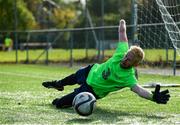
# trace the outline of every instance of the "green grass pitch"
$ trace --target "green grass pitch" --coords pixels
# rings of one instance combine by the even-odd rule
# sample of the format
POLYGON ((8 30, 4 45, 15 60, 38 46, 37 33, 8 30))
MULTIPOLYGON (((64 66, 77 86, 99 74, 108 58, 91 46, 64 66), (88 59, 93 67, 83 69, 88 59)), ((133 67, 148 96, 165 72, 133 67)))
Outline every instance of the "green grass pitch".
MULTIPOLYGON (((68 49, 50 49, 48 53, 49 55, 49 61, 56 61, 54 62, 60 61, 64 61, 69 62, 70 58, 70 50, 68 49)), ((166 61, 166 51, 163 49, 145 49, 145 61, 153 62, 156 61, 156 62, 161 60, 162 61, 166 61)), ((10 52, 2 51, 0 51, 0 63, 9 62, 15 62, 16 60, 16 51, 14 50, 10 52)), ((36 60, 42 53, 44 54, 40 57, 38 61, 42 61, 46 59, 46 53, 43 53, 45 51, 41 49, 37 49, 39 50, 30 50, 28 51, 29 59, 30 62, 36 60)), ((73 53, 72 55, 74 60, 80 60, 85 58, 86 56, 86 50, 84 49, 73 49, 73 53)), ((18 61, 21 62, 26 60, 27 53, 24 49, 24 51, 20 51, 19 49, 18 54, 18 61)), ((98 54, 98 51, 94 49, 88 49, 88 58, 90 59, 98 54)), ((115 50, 105 50, 104 56, 110 58, 108 57, 112 56, 115 50)), ((173 50, 169 50, 168 53, 168 60, 171 61, 172 61, 174 56, 172 55, 174 54, 173 50)), ((180 56, 177 55, 176 58, 177 62, 179 62, 180 60, 180 56)))
MULTIPOLYGON (((61 92, 56 90, 43 88, 41 85, 42 81, 48 80, 59 79, 64 77, 69 74, 76 71, 79 67, 70 68, 66 66, 56 66, 52 65, 48 66, 38 65, 10 65, 0 64, 0 124, 180 124, 180 88, 169 88, 171 96, 170 102, 166 105, 159 105, 150 101, 148 101, 139 97, 127 88, 121 90, 110 94, 106 97, 102 99, 97 101, 97 105, 96 109, 92 115, 88 117, 84 117, 80 116, 74 112, 72 108, 64 109, 57 109, 51 105, 51 101, 56 97, 60 97, 72 91, 76 87, 79 85, 69 86, 65 87, 65 91, 61 92)), ((140 74, 139 83, 144 84, 148 82, 174 83, 179 84, 180 78, 179 76, 168 76, 152 75, 140 74)), ((150 92, 155 89, 149 89, 150 92)))

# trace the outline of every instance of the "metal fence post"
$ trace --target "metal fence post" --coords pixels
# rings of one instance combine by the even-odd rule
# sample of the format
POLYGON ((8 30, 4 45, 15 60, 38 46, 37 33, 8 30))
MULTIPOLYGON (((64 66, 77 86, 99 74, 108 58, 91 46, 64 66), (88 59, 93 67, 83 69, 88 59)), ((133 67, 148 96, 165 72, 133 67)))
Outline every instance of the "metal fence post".
MULTIPOLYGON (((85 32, 85 46, 86 52, 85 50, 86 59, 88 59, 88 51, 89 47, 88 42, 88 36, 89 32, 87 29, 85 32)), ((87 5, 87 0, 86 0, 85 9, 85 26, 88 27, 88 16, 87 18, 88 14, 87 5)))
POLYGON ((134 44, 137 39, 138 41, 137 30, 137 1, 136 0, 132 0, 131 2, 132 6, 132 13, 131 22, 133 26, 132 29, 132 43, 134 44))
MULTIPOLYGON (((104 24, 104 0, 101 0, 101 25, 103 28, 104 24)), ((105 50, 104 46, 105 48, 104 43, 105 45, 104 40, 104 30, 102 27, 101 31, 102 29, 101 34, 102 48, 101 47, 102 51, 101 49, 102 53, 102 59, 104 59, 104 50, 105 50)))
POLYGON ((49 33, 47 33, 46 40, 47 45, 46 48, 46 57, 45 64, 48 65, 49 63, 49 33))
POLYGON ((16 55, 16 63, 18 63, 18 43, 17 30, 18 23, 17 14, 17 2, 18 1, 14 0, 14 20, 15 18, 14 29, 15 41, 16 55))
POLYGON ((70 67, 74 66, 73 65, 73 32, 69 32, 71 33, 70 42, 70 67))
POLYGON ((175 77, 176 73, 176 48, 174 46, 174 54, 173 67, 173 74, 175 77))
POLYGON ((166 34, 166 40, 165 38, 166 42, 166 65, 168 65, 168 51, 169 47, 168 40, 168 33, 166 31, 167 36, 166 34))

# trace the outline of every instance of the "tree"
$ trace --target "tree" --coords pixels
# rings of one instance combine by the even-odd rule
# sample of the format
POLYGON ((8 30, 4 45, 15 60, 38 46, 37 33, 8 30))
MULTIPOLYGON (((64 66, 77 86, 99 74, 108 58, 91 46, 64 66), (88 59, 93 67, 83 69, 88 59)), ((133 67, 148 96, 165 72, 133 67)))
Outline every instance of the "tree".
MULTIPOLYGON (((118 25, 118 23, 120 18, 124 18, 127 22, 128 23, 130 23, 131 6, 131 0, 104 0, 104 24, 107 25, 118 25)), ((95 25, 101 25, 101 20, 102 16, 101 11, 101 1, 103 0, 89 0, 87 4, 88 4, 88 9, 89 9, 94 22, 95 22, 95 25)))
MULTIPOLYGON (((60 1, 57 2, 59 3, 53 3, 57 5, 54 7, 52 6, 50 2, 52 2, 54 1, 49 0, 45 1, 41 0, 17 0, 16 7, 17 5, 17 14, 18 24, 17 29, 20 30, 34 29, 45 28, 64 28, 73 27, 74 24, 73 23, 75 19, 76 15, 76 10, 73 8, 72 3, 70 6, 60 1), (47 4, 48 2, 50 3, 48 4, 47 4)), ((15 1, 13 0, 0 0, 0 21, 1 19, 0 26, 0 30, 13 30, 14 28, 14 23, 15 1)))
MULTIPOLYGON (((15 4, 14 2, 16 1, 8 0, 0 0, 0 21, 1 19, 0 26, 0 30, 13 30, 14 28, 14 13, 15 9, 14 4, 15 4)), ((31 12, 27 9, 25 2, 22 0, 17 0, 17 11, 18 25, 17 29, 22 29, 33 28, 37 27, 37 24, 34 17, 31 12), (28 23, 27 21, 28 19, 28 23)))

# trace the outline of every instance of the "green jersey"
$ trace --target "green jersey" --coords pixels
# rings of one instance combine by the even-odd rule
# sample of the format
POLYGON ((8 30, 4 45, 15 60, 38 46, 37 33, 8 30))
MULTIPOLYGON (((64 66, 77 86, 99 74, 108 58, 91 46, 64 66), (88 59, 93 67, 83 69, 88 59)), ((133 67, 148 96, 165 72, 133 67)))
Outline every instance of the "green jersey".
POLYGON ((96 95, 100 98, 102 98, 108 94, 110 92, 116 91, 125 87, 133 87, 137 82, 137 80, 135 76, 135 72, 134 68, 129 68, 127 69, 121 68, 120 63, 124 56, 127 52, 129 48, 127 42, 119 42, 116 50, 112 57, 105 62, 106 63, 98 64, 94 64, 89 73, 87 79, 87 84, 91 86, 96 95))
POLYGON ((12 40, 9 38, 5 38, 5 45, 6 47, 10 47, 11 43, 12 45, 12 40))

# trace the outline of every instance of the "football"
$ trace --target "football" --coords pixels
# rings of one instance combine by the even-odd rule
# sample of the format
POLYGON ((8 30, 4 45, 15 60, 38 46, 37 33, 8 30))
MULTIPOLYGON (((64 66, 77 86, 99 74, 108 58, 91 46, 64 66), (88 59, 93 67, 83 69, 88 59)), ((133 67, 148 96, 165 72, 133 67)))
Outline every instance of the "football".
POLYGON ((88 92, 82 92, 80 93, 74 97, 72 105, 74 110, 80 115, 83 116, 87 116, 91 115, 94 110, 96 106, 96 99, 93 94, 92 94, 88 92))

